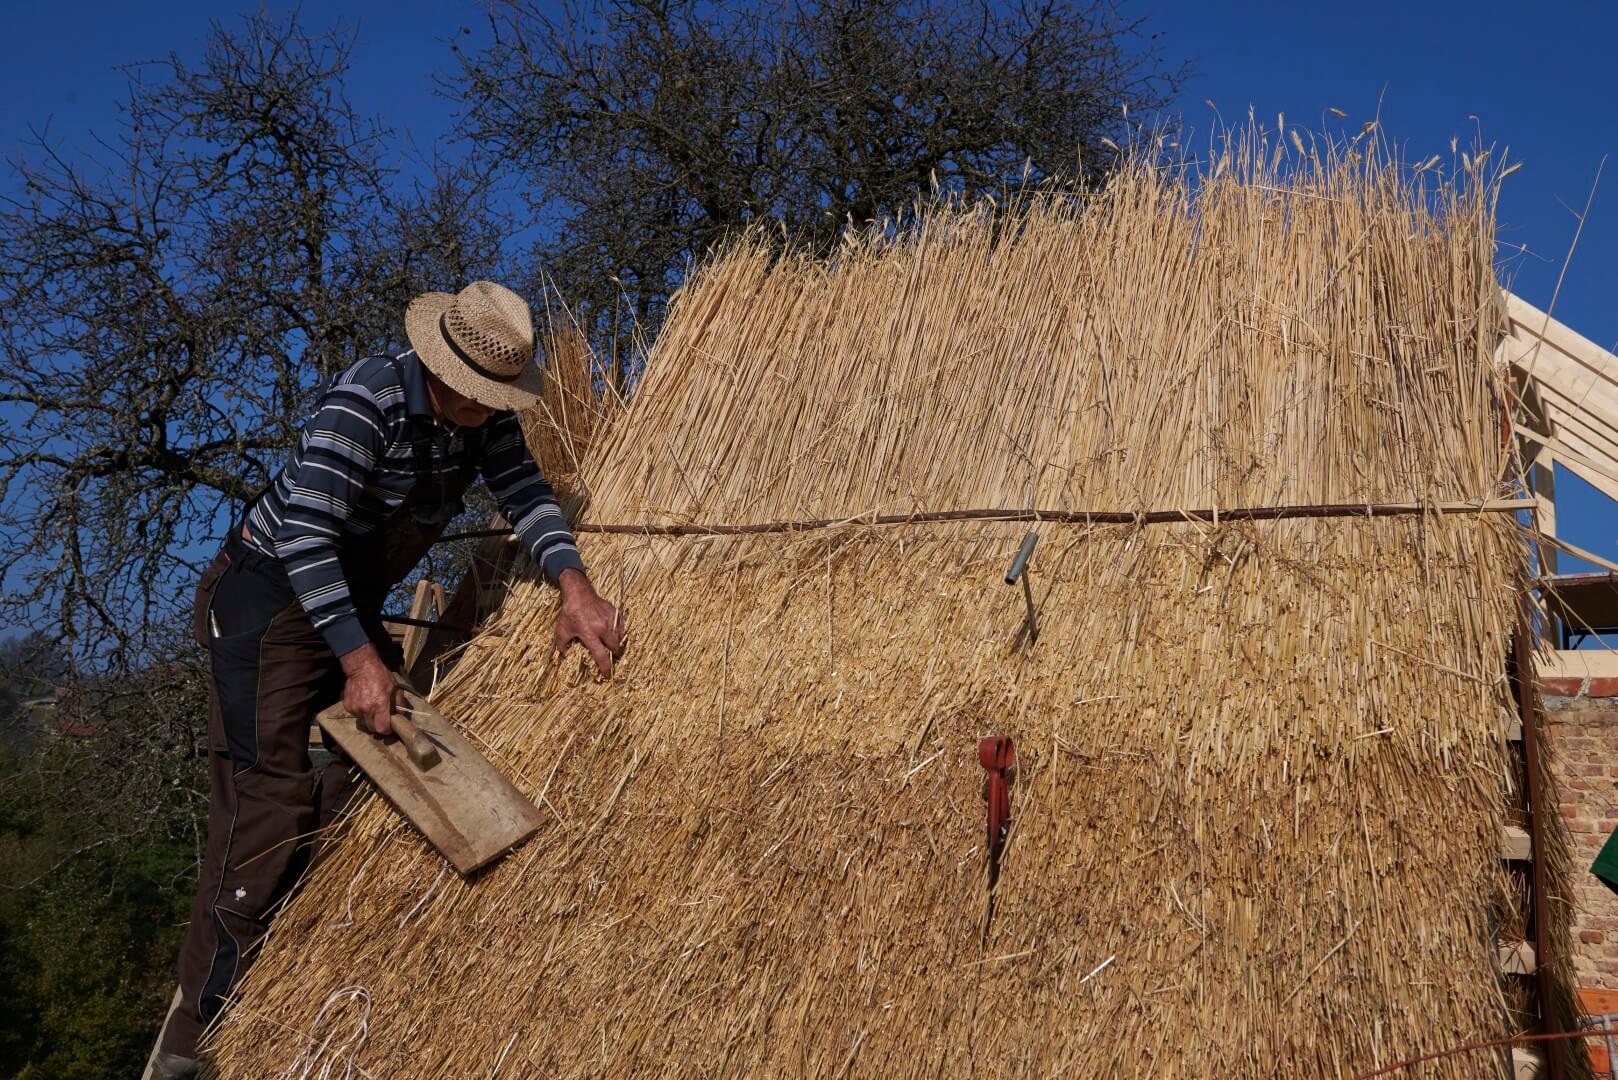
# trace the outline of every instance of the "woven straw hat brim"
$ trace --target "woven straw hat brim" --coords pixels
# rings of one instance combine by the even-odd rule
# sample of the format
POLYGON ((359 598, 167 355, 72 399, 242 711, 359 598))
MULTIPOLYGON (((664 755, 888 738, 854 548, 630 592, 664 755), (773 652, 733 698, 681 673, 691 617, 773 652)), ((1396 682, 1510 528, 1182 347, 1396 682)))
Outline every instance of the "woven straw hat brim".
POLYGON ((481 404, 500 410, 527 408, 539 399, 544 374, 536 364, 528 363, 515 381, 507 383, 481 376, 457 356, 444 339, 440 327, 440 319, 455 302, 455 295, 446 293, 427 293, 414 298, 405 312, 405 330, 411 345, 426 367, 453 390, 481 404))

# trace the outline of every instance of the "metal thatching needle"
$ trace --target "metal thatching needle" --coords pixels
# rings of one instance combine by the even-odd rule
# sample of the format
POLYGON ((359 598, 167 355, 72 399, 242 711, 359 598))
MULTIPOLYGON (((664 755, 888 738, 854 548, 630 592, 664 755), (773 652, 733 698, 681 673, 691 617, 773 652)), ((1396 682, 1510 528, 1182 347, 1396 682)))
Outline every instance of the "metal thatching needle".
POLYGON ((1013 585, 1021 580, 1027 610, 1025 627, 1030 647, 1037 642, 1038 632, 1035 609, 1027 572, 1027 565, 1038 539, 1038 532, 1031 530, 1025 535, 1018 552, 1005 577, 1006 584, 1013 585))

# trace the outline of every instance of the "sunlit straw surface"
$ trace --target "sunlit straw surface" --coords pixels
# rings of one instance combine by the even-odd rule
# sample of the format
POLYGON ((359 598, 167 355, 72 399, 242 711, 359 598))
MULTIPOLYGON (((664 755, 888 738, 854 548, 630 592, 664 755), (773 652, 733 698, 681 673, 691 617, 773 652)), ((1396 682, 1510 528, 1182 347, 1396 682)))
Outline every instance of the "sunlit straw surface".
MULTIPOLYGON (((964 522, 717 539, 585 538, 597 587, 630 611, 631 650, 610 683, 592 679, 579 653, 549 659, 555 595, 529 575, 436 697, 557 821, 477 882, 438 881, 441 860, 375 800, 280 920, 221 1035, 224 1076, 273 1076, 315 1039, 340 1046, 355 1020, 336 1007, 310 1032, 331 991, 356 984, 370 991, 369 1037, 355 1060, 370 1076, 1341 1076, 1416 1053, 1517 1030, 1493 967, 1497 923, 1520 926, 1498 858, 1499 830, 1516 795, 1504 666, 1523 569, 1512 518, 1502 515, 1137 526, 1044 525, 1031 568, 1039 643, 1018 651, 1023 595, 1001 581, 1026 526, 964 522), (989 918, 979 737, 1014 737, 1013 831, 989 918)), ((592 522, 744 522, 974 507, 1147 510, 1288 503, 1482 499, 1503 496, 1498 286, 1491 268, 1494 184, 1486 161, 1419 171, 1389 159, 1372 137, 1299 155, 1248 137, 1197 167, 1138 162, 1098 194, 1036 198, 1008 208, 943 207, 851 242, 827 265, 740 241, 700 270, 677 300, 632 402, 596 439, 576 479, 592 522)), ((1483 1076, 1497 1061, 1466 1057, 1431 1066, 1422 1076, 1483 1076)))

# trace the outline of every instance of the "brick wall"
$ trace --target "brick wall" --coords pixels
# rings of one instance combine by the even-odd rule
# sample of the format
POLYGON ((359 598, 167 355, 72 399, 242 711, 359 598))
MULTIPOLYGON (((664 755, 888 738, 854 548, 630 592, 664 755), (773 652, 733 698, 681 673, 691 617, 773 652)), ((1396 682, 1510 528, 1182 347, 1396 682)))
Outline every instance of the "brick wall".
POLYGON ((1618 897, 1589 872, 1590 865, 1618 822, 1618 678, 1542 678, 1540 684, 1553 770, 1558 786, 1559 809, 1571 844, 1571 877, 1575 909, 1573 931, 1578 986, 1618 990, 1618 897))

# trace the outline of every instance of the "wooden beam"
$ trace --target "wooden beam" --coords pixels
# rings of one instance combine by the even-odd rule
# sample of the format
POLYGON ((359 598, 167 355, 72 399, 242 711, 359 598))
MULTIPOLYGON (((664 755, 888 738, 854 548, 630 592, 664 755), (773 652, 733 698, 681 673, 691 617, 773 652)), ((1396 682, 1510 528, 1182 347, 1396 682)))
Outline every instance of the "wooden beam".
POLYGON ((1608 424, 1599 416, 1586 412, 1581 401, 1564 396, 1555 386, 1534 380, 1526 380, 1527 385, 1537 388, 1540 401, 1553 429, 1544 433, 1567 437, 1570 445, 1581 443, 1590 445, 1592 456, 1610 460, 1618 459, 1618 429, 1608 424))
POLYGON ((1557 440, 1564 465, 1608 496, 1618 501, 1618 400, 1595 394, 1589 378, 1582 378, 1566 356, 1537 363, 1538 374, 1530 378, 1520 369, 1518 375, 1525 380, 1522 392, 1524 409, 1539 437, 1557 440))
POLYGON ((1618 482, 1611 479, 1601 471, 1591 468, 1581 461, 1566 459, 1562 463, 1568 470, 1610 499, 1618 502, 1618 482))
POLYGON ((163 1024, 160 1028, 145 1065, 142 1075, 142 1080, 152 1080, 155 1076, 155 1060, 161 1046, 168 1023, 169 1017, 181 1006, 182 992, 178 986, 174 993, 163 1024))
POLYGON ((1513 1080, 1537 1080, 1542 1074, 1544 1063, 1543 1055, 1537 1050, 1525 1047, 1512 1047, 1511 1054, 1513 1080))
MULTIPOLYGON (((1557 530, 1555 499, 1555 473, 1556 455, 1551 444, 1555 438, 1555 431, 1544 414, 1544 406, 1533 381, 1529 381, 1525 393, 1526 402, 1538 415, 1537 428, 1512 425, 1528 452, 1523 457, 1528 463, 1527 484, 1538 502, 1530 517, 1536 533, 1542 537, 1555 537, 1557 530)), ((1538 605, 1535 635, 1543 647, 1553 648, 1560 646, 1560 624, 1551 606, 1538 605)), ((1535 543, 1534 548, 1540 574, 1553 576, 1557 573, 1559 561, 1558 550, 1553 544, 1535 543)))
MULTIPOLYGON (((433 583, 433 601, 436 605, 438 621, 447 626, 480 627, 504 596, 519 549, 503 517, 496 513, 489 522, 491 530, 500 531, 500 535, 486 538, 478 544, 468 567, 454 591, 447 598, 442 585, 433 583)), ((433 686, 436 664, 445 653, 467 641, 467 636, 454 630, 427 630, 423 646, 413 667, 406 670, 415 685, 433 686)))
MULTIPOLYGON (((419 625, 405 625, 401 644, 403 659, 402 671, 408 673, 412 671, 426 641, 428 629, 419 625)), ((418 580, 408 615, 411 619, 423 621, 428 620, 434 597, 433 584, 428 578, 418 580)))
POLYGON ((1519 826, 1506 826, 1502 828, 1501 845, 1501 858, 1507 861, 1530 861, 1532 857, 1532 845, 1529 833, 1519 826))
MULTIPOLYGON (((1537 502, 1530 518, 1535 531, 1540 537, 1554 537, 1557 531, 1555 500, 1555 463, 1554 436, 1514 423, 1513 429, 1520 439, 1524 459, 1528 467, 1527 483, 1537 502)), ((1555 576, 1558 566, 1558 552, 1552 544, 1535 544, 1539 574, 1555 576)), ((1546 646, 1554 648, 1559 644, 1559 632, 1555 618, 1545 611, 1537 624, 1538 637, 1546 646)))
POLYGON ((1618 358, 1510 293, 1504 294, 1513 329, 1496 353, 1512 366, 1523 383, 1524 409, 1548 429, 1540 433, 1557 438, 1563 465, 1613 499, 1618 500, 1618 358))
MULTIPOLYGON (((1555 537, 1557 532, 1554 467, 1556 458, 1547 451, 1545 459, 1536 461, 1531 471, 1531 482, 1538 504, 1532 516, 1537 533, 1543 537, 1555 537)), ((1548 605, 1538 612, 1537 635, 1542 644, 1550 648, 1557 648, 1561 643, 1561 633, 1558 617, 1548 605)), ((1536 549, 1541 574, 1556 575, 1559 567, 1559 551, 1553 544, 1537 544, 1536 549)))
POLYGON ((1504 943, 1497 945, 1497 961, 1502 973, 1523 976, 1532 975, 1537 972, 1536 952, 1532 943, 1524 941, 1510 944, 1504 943))
POLYGON ((1613 483, 1618 485, 1618 463, 1603 463, 1579 452, 1554 435, 1544 435, 1517 423, 1513 428, 1516 433, 1541 448, 1532 458, 1536 470, 1546 463, 1553 465, 1558 459, 1569 465, 1580 465, 1613 483))
POLYGON ((1542 536, 1543 540, 1565 552, 1585 560, 1610 571, 1618 572, 1618 564, 1554 536, 1542 536))
POLYGON ((1581 359, 1586 358, 1595 363, 1610 363, 1614 366, 1607 369, 1616 372, 1611 381, 1618 387, 1618 359, 1609 351, 1512 293, 1504 292, 1507 314, 1514 327, 1520 327, 1523 334, 1543 340, 1567 355, 1581 359))
POLYGON ((1538 674, 1541 679, 1552 678, 1618 678, 1618 650, 1600 649, 1579 650, 1555 650, 1537 657, 1539 663, 1538 674))
MULTIPOLYGON (((1549 419, 1554 423, 1557 405, 1565 403, 1571 412, 1589 415, 1608 428, 1618 429, 1618 384, 1609 372, 1539 342, 1508 338, 1502 343, 1503 357, 1521 376, 1539 383, 1551 407, 1549 419), (1549 394, 1562 398, 1562 403, 1549 400, 1549 394)), ((1604 354, 1601 364, 1611 362, 1611 354, 1604 354)))

